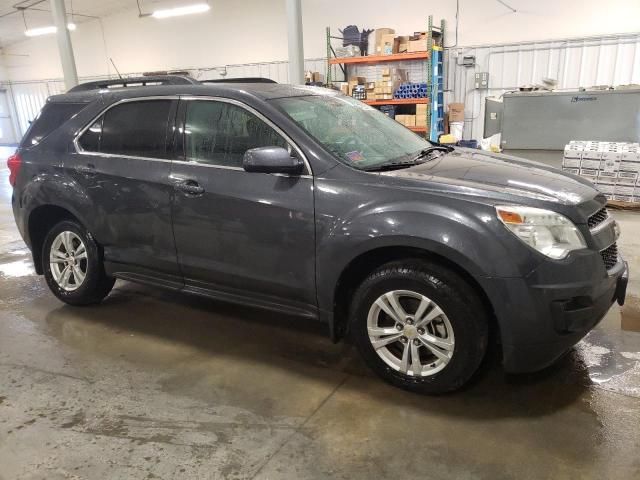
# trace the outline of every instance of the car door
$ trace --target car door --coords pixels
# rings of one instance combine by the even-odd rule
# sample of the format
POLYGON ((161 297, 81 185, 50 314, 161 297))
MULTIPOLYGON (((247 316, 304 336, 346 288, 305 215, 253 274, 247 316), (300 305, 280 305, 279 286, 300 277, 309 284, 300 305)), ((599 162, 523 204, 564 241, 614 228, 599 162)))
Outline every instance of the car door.
POLYGON ((167 141, 174 136, 166 134, 173 126, 177 105, 177 97, 126 100, 113 105, 88 126, 75 141, 76 152, 65 165, 67 171, 81 187, 88 200, 91 229, 103 247, 107 269, 112 273, 135 273, 149 276, 159 281, 182 286, 182 280, 177 261, 171 219, 171 201, 173 186, 169 181, 171 161, 168 157, 167 141))
POLYGON ((179 137, 177 142, 178 158, 172 165, 171 176, 176 186, 173 208, 173 223, 178 257, 187 288, 221 292, 245 298, 247 302, 274 304, 315 312, 315 242, 313 180, 308 164, 304 175, 292 176, 247 172, 241 167, 245 150, 263 146, 283 146, 304 159, 302 152, 271 122, 249 106, 229 99, 181 99, 179 137))

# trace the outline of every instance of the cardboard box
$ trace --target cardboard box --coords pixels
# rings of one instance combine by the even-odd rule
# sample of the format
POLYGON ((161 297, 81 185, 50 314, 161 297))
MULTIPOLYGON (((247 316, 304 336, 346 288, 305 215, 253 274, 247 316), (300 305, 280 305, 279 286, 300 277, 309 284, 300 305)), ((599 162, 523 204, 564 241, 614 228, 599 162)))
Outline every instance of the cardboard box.
POLYGON ((563 167, 574 168, 580 168, 581 164, 581 159, 579 158, 569 158, 565 157, 562 161, 562 165, 563 167))
POLYGON ((352 96, 353 91, 354 87, 358 85, 362 85, 366 83, 366 77, 354 76, 353 77, 349 77, 348 84, 348 96, 352 96))
POLYGON ((626 185, 636 185, 638 178, 638 172, 629 172, 619 171, 617 174, 617 184, 626 185))
POLYGON ((449 106, 448 114, 449 118, 449 122, 464 122, 464 103, 449 103, 448 108, 449 106))
POLYGON ((383 55, 389 55, 393 54, 398 53, 398 42, 396 42, 396 38, 395 34, 391 33, 382 35, 381 44, 382 46, 380 54, 383 55))
POLYGON ((614 195, 620 195, 633 196, 635 187, 633 186, 624 185, 616 184, 615 187, 614 191, 614 195))
POLYGON ((581 168, 590 169, 600 169, 601 165, 601 160, 585 159, 583 158, 580 165, 581 168))
POLYGON ((341 93, 343 93, 345 95, 349 95, 349 84, 346 82, 341 82, 339 86, 341 93))
POLYGON ((395 30, 390 28, 379 28, 374 31, 374 35, 375 53, 377 55, 382 55, 382 45, 383 47, 382 39, 383 35, 395 34, 395 30))
POLYGON ((622 160, 619 167, 619 170, 623 171, 627 171, 640 172, 640 161, 622 160))
POLYGON ((423 39, 421 40, 412 40, 408 41, 407 48, 407 53, 422 52, 424 52, 428 50, 427 39, 423 39))
POLYGON ((598 181, 597 185, 597 189, 602 193, 606 195, 613 195, 614 191, 615 185, 611 183, 599 183, 598 181))
POLYGON ((398 53, 407 53, 408 49, 409 40, 410 36, 399 36, 397 37, 398 49, 398 53))
POLYGON ((579 175, 579 168, 574 168, 564 167, 563 165, 562 170, 568 173, 576 175, 579 175))
POLYGON ((324 81, 324 75, 323 75, 319 72, 313 72, 312 77, 312 81, 315 83, 323 83, 324 81))
POLYGON ((599 172, 598 170, 598 177, 599 181, 614 182, 617 178, 619 173, 615 172, 609 172, 600 170, 599 172))

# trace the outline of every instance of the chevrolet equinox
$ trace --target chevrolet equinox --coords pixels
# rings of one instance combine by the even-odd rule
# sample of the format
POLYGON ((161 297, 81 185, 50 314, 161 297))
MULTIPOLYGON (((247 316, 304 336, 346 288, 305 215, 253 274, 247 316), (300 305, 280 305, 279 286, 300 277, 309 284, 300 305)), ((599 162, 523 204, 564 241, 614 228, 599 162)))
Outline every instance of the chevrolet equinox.
POLYGON ((457 389, 470 379, 484 358, 491 329, 495 330, 506 372, 526 372, 545 368, 573 346, 600 321, 614 301, 624 303, 628 267, 617 251, 618 226, 605 208, 606 198, 589 182, 545 165, 509 156, 431 143, 370 106, 331 90, 271 83, 203 83, 185 76, 85 83, 64 94, 50 97, 8 163, 13 190, 12 205, 18 228, 32 254, 37 273, 43 275, 54 296, 71 305, 95 304, 105 298, 118 278, 324 321, 334 341, 349 334, 369 367, 391 384, 417 392, 438 393, 457 389))

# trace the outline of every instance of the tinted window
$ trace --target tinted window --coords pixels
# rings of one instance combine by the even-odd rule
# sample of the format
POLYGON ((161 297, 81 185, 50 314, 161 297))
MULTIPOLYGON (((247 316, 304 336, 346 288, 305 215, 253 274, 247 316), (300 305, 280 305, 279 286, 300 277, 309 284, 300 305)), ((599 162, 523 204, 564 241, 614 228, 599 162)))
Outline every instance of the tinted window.
POLYGON ((34 121, 26 133, 22 143, 23 147, 37 144, 44 138, 67 121, 83 108, 87 104, 83 103, 47 103, 42 109, 39 115, 34 121))
POLYGON ((284 148, 288 148, 287 142, 274 130, 260 119, 245 109, 229 103, 210 101, 190 101, 187 106, 185 126, 185 151, 187 160, 225 166, 242 167, 243 156, 248 149, 266 146, 280 146, 284 148))
POLYGON ((100 144, 100 151, 104 153, 146 157, 161 158, 166 157, 166 136, 167 124, 172 100, 149 100, 123 103, 108 110, 104 115, 100 144))
POLYGON ((100 142, 102 130, 102 124, 103 118, 101 117, 93 124, 86 130, 80 138, 78 142, 80 146, 84 151, 93 152, 99 152, 100 148, 100 142))

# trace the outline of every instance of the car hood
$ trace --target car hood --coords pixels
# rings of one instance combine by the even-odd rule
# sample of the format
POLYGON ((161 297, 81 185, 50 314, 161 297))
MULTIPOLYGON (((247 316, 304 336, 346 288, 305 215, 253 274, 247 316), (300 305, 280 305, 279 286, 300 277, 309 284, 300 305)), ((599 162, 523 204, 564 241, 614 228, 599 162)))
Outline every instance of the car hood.
POLYGON ((458 187, 458 191, 477 194, 479 190, 487 192, 495 192, 498 197, 513 196, 571 205, 579 204, 593 199, 599 193, 591 183, 574 175, 568 174, 544 164, 506 155, 463 148, 457 148, 452 152, 432 160, 409 168, 384 172, 382 175, 421 182, 428 182, 435 186, 439 184, 458 187))

